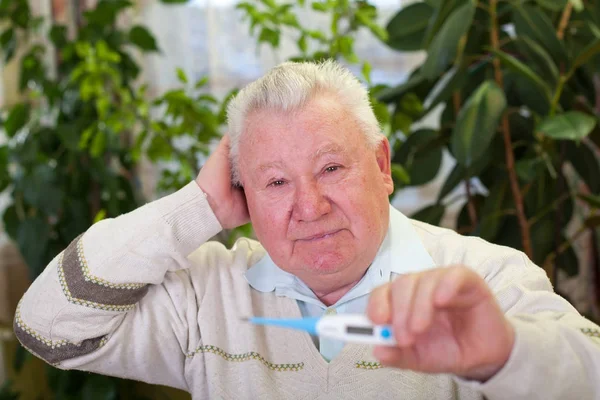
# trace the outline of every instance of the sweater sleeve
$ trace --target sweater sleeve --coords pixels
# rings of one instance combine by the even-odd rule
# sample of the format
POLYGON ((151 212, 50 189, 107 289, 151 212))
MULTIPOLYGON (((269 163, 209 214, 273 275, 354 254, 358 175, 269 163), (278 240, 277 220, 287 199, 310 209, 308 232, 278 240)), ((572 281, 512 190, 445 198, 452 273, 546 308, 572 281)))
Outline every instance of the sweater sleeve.
POLYGON ((177 192, 113 219, 100 221, 75 240, 51 262, 30 287, 21 300, 16 311, 14 330, 21 343, 31 352, 58 368, 67 369, 74 368, 187 389, 184 376, 184 363, 190 334, 187 321, 193 318, 187 305, 196 303, 186 268, 191 264, 186 256, 222 229, 203 193, 194 181, 177 192))
POLYGON ((583 317, 562 297, 554 293, 551 285, 544 271, 535 265, 520 252, 510 251, 498 262, 492 262, 486 272, 486 279, 494 291, 498 300, 515 331, 515 343, 508 361, 495 376, 483 383, 462 380, 457 378, 458 382, 469 386, 481 392, 488 400, 511 399, 600 399, 600 327, 583 317))

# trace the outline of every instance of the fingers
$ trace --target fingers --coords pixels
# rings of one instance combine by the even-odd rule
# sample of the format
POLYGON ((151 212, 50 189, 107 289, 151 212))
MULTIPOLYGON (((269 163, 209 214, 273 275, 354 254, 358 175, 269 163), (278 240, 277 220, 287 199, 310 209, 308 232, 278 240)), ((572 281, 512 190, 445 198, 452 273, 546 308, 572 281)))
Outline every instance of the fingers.
POLYGON ((398 368, 419 369, 420 362, 417 351, 409 346, 404 348, 381 346, 374 347, 373 355, 381 364, 385 366, 398 368))
POLYGON ((463 267, 446 268, 447 271, 438 285, 435 292, 433 301, 437 307, 444 308, 461 308, 470 307, 484 300, 488 296, 492 295, 482 278, 473 271, 463 267))
POLYGON ((421 275, 415 293, 409 314, 410 316, 407 323, 409 331, 415 334, 419 334, 425 332, 429 327, 433 321, 435 310, 435 305, 433 298, 435 292, 443 278, 443 270, 437 270, 430 273, 421 275))
POLYGON ((469 307, 483 300, 485 293, 485 283, 476 273, 465 267, 451 267, 437 269, 420 273, 401 275, 392 282, 375 289, 370 296, 367 312, 368 317, 376 324, 392 324, 396 340, 399 346, 410 346, 418 335, 427 331, 430 327, 438 310, 455 307, 469 307))
POLYGON ((407 274, 397 278, 392 282, 391 299, 393 313, 392 320, 392 325, 396 341, 399 346, 408 346, 413 343, 414 338, 408 327, 408 323, 412 309, 412 303, 419 280, 419 274, 407 274))
POLYGON ((391 286, 390 282, 373 290, 369 298, 367 309, 367 315, 372 322, 376 324, 387 324, 391 323, 392 317, 392 310, 390 300, 391 286))

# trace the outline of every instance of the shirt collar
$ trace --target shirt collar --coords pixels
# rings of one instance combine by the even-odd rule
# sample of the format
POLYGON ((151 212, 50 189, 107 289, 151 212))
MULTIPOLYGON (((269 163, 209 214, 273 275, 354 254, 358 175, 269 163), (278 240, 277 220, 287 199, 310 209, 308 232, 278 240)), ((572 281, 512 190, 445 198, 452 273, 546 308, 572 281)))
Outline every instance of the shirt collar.
MULTIPOLYGON (((359 283, 356 285, 337 302, 338 305, 369 293, 376 287, 390 281, 393 274, 401 274, 421 271, 435 267, 434 262, 421 241, 408 218, 390 205, 390 218, 388 231, 373 262, 359 283)), ((261 292, 274 292, 278 295, 291 297, 295 299, 320 304, 321 303, 307 285, 294 275, 283 270, 274 263, 267 253, 262 259, 245 272, 246 279, 253 288, 261 292)))

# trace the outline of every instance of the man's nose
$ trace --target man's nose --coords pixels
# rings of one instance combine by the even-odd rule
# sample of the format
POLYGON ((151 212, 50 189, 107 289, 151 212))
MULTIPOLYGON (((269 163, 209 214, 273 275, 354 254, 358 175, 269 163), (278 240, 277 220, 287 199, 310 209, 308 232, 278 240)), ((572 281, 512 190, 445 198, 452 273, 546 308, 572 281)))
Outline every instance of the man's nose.
POLYGON ((331 204, 327 197, 323 194, 319 184, 315 182, 305 182, 305 183, 298 185, 295 194, 294 214, 297 220, 308 222, 313 221, 330 212, 331 208, 331 204))

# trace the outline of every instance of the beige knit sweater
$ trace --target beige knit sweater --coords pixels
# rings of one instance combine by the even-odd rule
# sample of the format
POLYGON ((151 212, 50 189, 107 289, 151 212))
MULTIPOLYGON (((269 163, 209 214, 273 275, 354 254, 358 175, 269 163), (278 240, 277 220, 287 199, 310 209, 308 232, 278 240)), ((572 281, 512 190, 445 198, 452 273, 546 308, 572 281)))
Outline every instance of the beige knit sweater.
POLYGON ((349 345, 329 364, 323 359, 308 334, 298 331, 251 326, 240 321, 239 316, 300 317, 300 311, 295 300, 252 290, 244 278, 244 272, 265 255, 265 250, 255 241, 241 238, 231 250, 216 242, 206 242, 221 229, 201 190, 192 182, 180 191, 118 218, 97 223, 53 260, 24 296, 17 311, 15 331, 23 345, 40 357, 60 368, 73 368, 172 386, 190 391, 195 399, 469 399, 600 399, 600 329, 577 313, 565 300, 554 294, 542 270, 532 264, 520 252, 489 244, 479 239, 463 237, 451 231, 413 221, 414 228, 437 266, 445 266, 460 263, 472 267, 486 279, 515 328, 516 342, 509 361, 501 371, 486 383, 466 382, 449 375, 431 375, 382 367, 371 357, 372 349, 362 345, 349 345))

